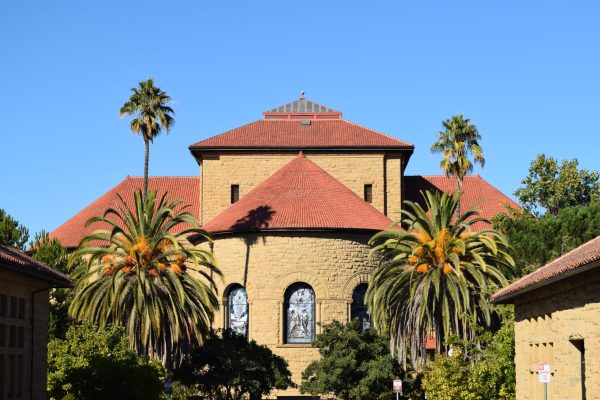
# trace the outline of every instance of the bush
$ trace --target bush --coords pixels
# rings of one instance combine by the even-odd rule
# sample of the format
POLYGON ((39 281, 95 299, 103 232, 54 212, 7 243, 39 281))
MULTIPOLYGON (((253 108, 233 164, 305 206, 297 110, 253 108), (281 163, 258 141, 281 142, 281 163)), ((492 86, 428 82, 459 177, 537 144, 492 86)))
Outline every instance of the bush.
POLYGON ((420 398, 420 384, 419 377, 414 373, 410 371, 406 373, 391 355, 389 348, 389 340, 380 336, 372 329, 363 331, 359 327, 358 320, 345 324, 335 321, 323 326, 323 332, 318 335, 314 345, 319 348, 321 359, 310 363, 302 375, 301 392, 315 395, 331 393, 344 400, 355 400, 392 399, 396 398, 392 391, 392 380, 398 378, 402 379, 404 384, 404 399, 420 398))
POLYGON ((479 336, 479 342, 464 342, 455 338, 452 345, 453 355, 437 355, 433 363, 427 366, 423 373, 423 387, 428 398, 439 400, 452 400, 456 399, 471 400, 506 400, 515 399, 514 328, 514 323, 512 317, 508 315, 503 326, 495 333, 486 332, 479 336))
POLYGON ((50 400, 60 400, 66 398, 74 400, 119 400, 145 400, 160 399, 163 387, 164 368, 156 361, 138 356, 130 347, 122 328, 114 327, 105 330, 88 323, 69 327, 65 339, 54 339, 49 342, 48 349, 48 392, 50 400))
POLYGON ((294 386, 285 359, 274 354, 267 346, 259 345, 254 341, 250 341, 230 330, 224 330, 217 332, 212 332, 201 347, 194 350, 187 364, 175 371, 175 377, 194 391, 208 396, 214 400, 237 400, 242 399, 259 400, 274 389, 284 390, 294 386))

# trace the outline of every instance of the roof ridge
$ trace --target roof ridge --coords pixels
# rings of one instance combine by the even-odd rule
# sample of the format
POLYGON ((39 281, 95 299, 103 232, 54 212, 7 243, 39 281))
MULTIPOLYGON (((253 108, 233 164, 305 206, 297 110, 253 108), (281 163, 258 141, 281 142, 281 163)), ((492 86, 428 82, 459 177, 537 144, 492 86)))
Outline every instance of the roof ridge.
POLYGON ((344 119, 340 120, 345 122, 364 129, 368 130, 372 132, 389 138, 394 140, 399 141, 414 148, 414 144, 411 143, 394 137, 386 133, 380 132, 373 129, 357 123, 344 119))

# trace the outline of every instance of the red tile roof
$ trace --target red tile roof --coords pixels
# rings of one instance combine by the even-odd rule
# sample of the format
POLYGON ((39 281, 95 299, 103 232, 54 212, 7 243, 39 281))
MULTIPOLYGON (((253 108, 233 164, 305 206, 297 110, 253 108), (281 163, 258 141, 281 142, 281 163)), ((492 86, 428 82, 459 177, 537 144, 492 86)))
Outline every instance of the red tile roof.
POLYGON ((249 192, 238 201, 204 225, 204 229, 210 232, 243 232, 259 230, 330 230, 353 229, 380 230, 389 227, 391 223, 389 219, 302 154, 291 161, 249 192))
MULTIPOLYGON (((489 219, 500 213, 507 211, 507 206, 518 209, 522 209, 519 205, 501 192, 478 175, 469 175, 464 178, 463 189, 463 194, 461 200, 461 208, 463 211, 468 209, 474 207, 480 211, 480 216, 489 219)), ((405 190, 405 200, 416 202, 424 206, 423 198, 420 192, 427 190, 436 190, 448 192, 453 192, 456 188, 456 182, 454 178, 449 178, 445 176, 405 176, 404 186, 405 190)), ((487 228, 483 223, 477 223, 474 228, 481 229, 487 228)))
POLYGON ((340 120, 311 120, 309 125, 303 125, 300 120, 259 120, 199 142, 190 146, 190 150, 231 149, 337 149, 369 148, 386 149, 412 150, 414 146, 408 143, 351 122, 340 120))
POLYGON ((492 296, 492 300, 496 302, 508 302, 518 296, 552 282, 563 279, 574 274, 585 271, 596 262, 600 261, 600 236, 587 242, 556 259, 544 266, 502 289, 492 296))
MULTIPOLYGON (((77 247, 82 238, 95 230, 108 227, 101 224, 94 224, 85 228, 85 224, 91 217, 100 216, 110 207, 118 207, 121 203, 117 196, 119 194, 127 201, 132 201, 134 192, 143 187, 143 177, 128 177, 56 229, 50 234, 50 238, 58 238, 65 247, 77 247)), ((199 203, 200 195, 200 177, 149 177, 149 190, 156 190, 159 197, 167 191, 173 200, 182 200, 182 205, 191 205, 187 210, 199 219, 200 211, 199 203)))
POLYGON ((47 265, 20 252, 16 249, 6 245, 0 244, 0 268, 7 268, 16 272, 25 274, 48 282, 54 284, 55 287, 68 287, 72 286, 72 282, 68 276, 56 271, 47 265))

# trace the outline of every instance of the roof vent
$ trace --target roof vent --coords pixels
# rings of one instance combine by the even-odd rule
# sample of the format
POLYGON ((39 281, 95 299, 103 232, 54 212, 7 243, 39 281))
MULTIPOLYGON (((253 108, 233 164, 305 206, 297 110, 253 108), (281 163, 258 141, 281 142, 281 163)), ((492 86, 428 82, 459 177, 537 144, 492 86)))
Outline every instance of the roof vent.
POLYGON ((300 123, 302 125, 307 125, 305 126, 311 125, 311 120, 305 119, 301 120, 300 123))

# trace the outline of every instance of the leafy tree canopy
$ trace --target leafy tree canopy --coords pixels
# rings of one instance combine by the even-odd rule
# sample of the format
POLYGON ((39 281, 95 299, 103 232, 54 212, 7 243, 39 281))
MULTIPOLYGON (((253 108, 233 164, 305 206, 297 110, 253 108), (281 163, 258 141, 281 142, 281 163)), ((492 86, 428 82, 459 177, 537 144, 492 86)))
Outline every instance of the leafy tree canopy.
POLYGON ((88 323, 70 327, 64 340, 54 339, 49 342, 48 349, 48 391, 50 400, 59 400, 65 397, 75 400, 145 400, 160 399, 163 390, 162 381, 164 370, 158 362, 137 355, 130 347, 122 328, 116 327, 101 329, 88 323))
POLYGON ((564 160, 559 164, 555 158, 540 154, 532 161, 529 171, 529 175, 521 182, 523 186, 514 192, 521 204, 527 211, 539 216, 544 210, 553 215, 557 215, 561 209, 588 204, 600 195, 599 172, 583 169, 578 169, 578 159, 564 160))
POLYGON ((404 386, 404 399, 418 398, 420 384, 412 371, 405 372, 391 355, 389 348, 389 340, 380 336, 372 329, 363 331, 359 328, 359 324, 356 320, 346 324, 335 321, 323 326, 323 332, 317 336, 314 346, 318 347, 322 359, 310 363, 302 375, 301 392, 315 395, 333 393, 340 399, 349 400, 396 399, 391 390, 392 380, 399 378, 403 380, 404 386))
POLYGON ((183 383, 214 400, 237 400, 248 398, 252 400, 259 400, 274 389, 284 390, 294 386, 286 360, 276 355, 266 346, 257 344, 254 340, 250 341, 230 330, 224 330, 217 332, 213 331, 200 348, 196 348, 192 353, 188 363, 175 371, 175 376, 183 383))
POLYGON ((465 341, 455 337, 449 338, 448 342, 454 351, 451 356, 443 354, 437 355, 433 363, 429 364, 423 371, 423 387, 428 398, 439 400, 508 400, 515 399, 514 328, 514 319, 511 312, 504 320, 504 324, 496 333, 486 332, 481 334, 476 341, 465 341))
POLYGON ((27 228, 22 225, 4 210, 0 208, 0 244, 4 244, 18 249, 22 251, 25 250, 25 245, 29 239, 29 232, 27 228))
MULTIPOLYGON (((72 321, 68 314, 68 308, 71 302, 73 296, 73 292, 71 288, 55 288, 50 291, 50 296, 49 309, 50 313, 48 334, 50 339, 57 338, 65 338, 66 333, 72 321)), ((55 238, 51 239, 46 231, 42 231, 36 234, 32 246, 32 257, 44 263, 54 269, 63 273, 68 274, 68 254, 67 249, 63 247, 59 240, 55 238)))
POLYGON ((493 219, 494 226, 507 236, 515 252, 515 262, 520 276, 533 271, 570 250, 600 235, 600 201, 594 201, 588 205, 578 206, 562 209, 555 215, 547 213, 538 219, 527 212, 513 210, 510 215, 500 214, 493 219))

